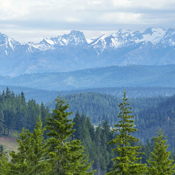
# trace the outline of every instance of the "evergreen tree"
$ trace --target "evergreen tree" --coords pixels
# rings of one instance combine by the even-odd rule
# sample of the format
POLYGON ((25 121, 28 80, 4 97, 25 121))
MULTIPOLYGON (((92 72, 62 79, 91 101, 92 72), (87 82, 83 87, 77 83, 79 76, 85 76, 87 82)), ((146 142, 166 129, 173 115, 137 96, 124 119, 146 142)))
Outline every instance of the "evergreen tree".
POLYGON ((49 132, 47 134, 50 138, 48 139, 48 143, 50 147, 49 151, 50 161, 53 166, 52 165, 52 170, 50 174, 66 175, 69 174, 81 175, 86 174, 94 174, 94 172, 92 172, 88 173, 87 171, 91 165, 93 163, 87 163, 88 159, 87 158, 83 153, 83 147, 81 144, 80 140, 73 139, 72 141, 67 141, 68 137, 72 135, 75 130, 72 129, 73 125, 72 120, 68 119, 68 115, 72 114, 70 113, 72 112, 66 112, 69 106, 69 104, 65 105, 66 101, 64 100, 59 96, 56 100, 56 108, 57 109, 53 110, 53 115, 54 114, 52 118, 48 118, 46 122, 46 128, 49 132))
POLYGON ((83 131, 81 123, 81 118, 79 112, 77 111, 73 120, 73 122, 76 124, 73 125, 73 129, 75 129, 75 132, 73 134, 74 137, 79 140, 82 140, 83 136, 81 135, 83 135, 83 131))
POLYGON ((151 156, 148 162, 150 165, 148 173, 150 175, 173 175, 175 172, 175 164, 173 164, 173 162, 174 160, 169 158, 171 153, 171 151, 167 151, 168 147, 168 145, 166 145, 167 140, 163 140, 167 137, 165 136, 163 136, 163 131, 160 129, 159 128, 158 137, 154 137, 154 139, 155 147, 153 152, 151 152, 151 156))
POLYGON ((0 110, 0 135, 3 130, 4 128, 4 115, 2 110, 0 110))
POLYGON ((42 129, 42 123, 40 117, 38 117, 36 126, 35 127, 33 133, 29 133, 31 138, 31 142, 30 147, 27 153, 26 160, 29 167, 29 174, 34 174, 32 175, 41 174, 48 174, 49 169, 49 165, 47 160, 46 157, 47 157, 46 153, 47 145, 46 141, 43 141, 43 134, 46 128, 42 129))
POLYGON ((46 129, 42 129, 42 123, 40 117, 38 117, 36 126, 35 127, 33 133, 31 133, 27 130, 25 130, 23 129, 20 135, 21 138, 16 141, 19 143, 18 151, 16 154, 14 151, 10 153, 11 157, 12 157, 12 161, 10 164, 11 169, 10 173, 13 174, 27 174, 38 175, 43 174, 41 175, 48 174, 49 168, 50 167, 48 162, 46 158, 47 158, 46 152, 47 153, 46 148, 47 150, 47 145, 46 141, 43 141, 43 133, 45 130, 46 129))
POLYGON ((139 147, 140 146, 131 146, 131 142, 135 143, 139 140, 129 134, 136 132, 134 131, 138 130, 134 128, 134 116, 130 115, 133 112, 129 110, 132 109, 129 105, 128 101, 127 103, 128 98, 126 98, 126 92, 124 92, 123 98, 123 102, 118 105, 120 110, 120 112, 118 116, 119 120, 119 124, 115 124, 112 133, 117 132, 119 131, 119 135, 118 133, 115 138, 108 143, 111 144, 117 144, 117 147, 113 149, 114 153, 116 151, 118 155, 117 157, 112 160, 115 162, 115 165, 111 172, 107 173, 107 175, 114 175, 118 174, 125 175, 140 175, 145 173, 147 169, 146 164, 141 164, 137 162, 139 162, 141 158, 136 157, 141 153, 139 151, 138 153, 139 147))
POLYGON ((5 98, 7 99, 11 97, 11 92, 7 86, 6 91, 5 98))
POLYGON ((26 105, 26 101, 23 91, 21 93, 21 103, 22 105, 26 105))
POLYGON ((18 151, 16 154, 13 150, 10 154, 10 155, 12 158, 11 162, 9 164, 10 168, 11 166, 10 173, 11 174, 20 174, 18 175, 27 174, 29 171, 29 166, 26 160, 27 160, 27 154, 28 154, 31 143, 31 137, 28 136, 30 135, 28 130, 24 130, 24 128, 23 128, 20 134, 20 139, 16 139, 16 141, 17 141, 19 145, 18 147, 18 151))
POLYGON ((0 175, 10 175, 9 172, 10 168, 8 163, 8 159, 4 151, 2 151, 2 154, 0 156, 0 175))

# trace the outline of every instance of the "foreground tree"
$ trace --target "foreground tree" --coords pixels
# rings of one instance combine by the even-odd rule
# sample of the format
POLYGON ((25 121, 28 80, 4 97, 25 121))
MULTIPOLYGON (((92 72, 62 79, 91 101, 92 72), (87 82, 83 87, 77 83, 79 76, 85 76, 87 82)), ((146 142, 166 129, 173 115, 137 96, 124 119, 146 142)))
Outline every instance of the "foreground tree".
POLYGON ((118 105, 120 110, 121 110, 118 116, 119 120, 119 124, 115 124, 114 127, 115 127, 112 131, 112 133, 117 132, 116 137, 108 143, 111 144, 117 144, 117 147, 113 149, 114 153, 116 151, 118 156, 115 158, 113 160, 115 164, 111 171, 112 172, 107 173, 107 175, 117 175, 115 174, 122 175, 139 175, 143 174, 147 171, 147 167, 146 164, 142 164, 138 163, 140 161, 141 157, 139 159, 137 156, 142 153, 138 152, 139 148, 140 150, 139 146, 131 146, 131 142, 134 143, 138 142, 138 139, 137 139, 129 134, 136 132, 134 131, 138 130, 134 128, 134 116, 130 115, 133 112, 129 110, 132 109, 129 105, 128 101, 127 103, 128 98, 126 98, 126 92, 124 92, 123 98, 123 102, 118 105))
POLYGON ((8 175, 9 170, 10 168, 8 163, 8 159, 4 151, 2 151, 0 155, 0 175, 8 175))
POLYGON ((43 174, 41 175, 48 174, 48 173, 50 166, 46 158, 47 157, 46 153, 47 145, 46 141, 43 141, 43 134, 45 130, 46 129, 42 129, 42 123, 40 117, 38 117, 36 126, 35 127, 33 133, 31 133, 27 130, 25 130, 23 129, 20 135, 20 139, 17 140, 18 144, 19 142, 18 153, 15 153, 14 151, 11 153, 10 154, 12 158, 12 162, 10 163, 11 169, 10 173, 13 174, 27 174, 38 175, 43 174))
POLYGON ((10 155, 12 159, 10 163, 9 164, 10 168, 11 166, 10 173, 11 174, 27 174, 28 172, 28 165, 26 161, 27 154, 29 149, 29 145, 31 144, 31 138, 27 136, 29 136, 29 132, 28 130, 24 130, 24 128, 23 128, 20 134, 20 139, 16 139, 16 140, 18 143, 19 144, 18 149, 18 153, 15 153, 13 150, 10 154, 10 155))
POLYGON ((148 162, 150 165, 148 173, 150 175, 173 175, 175 172, 175 164, 173 164, 174 159, 169 159, 171 152, 172 151, 167 151, 168 145, 166 145, 167 140, 163 140, 167 137, 165 136, 163 136, 163 131, 160 129, 159 128, 158 137, 154 137, 154 139, 155 147, 153 152, 151 152, 151 156, 148 162))
POLYGON ((49 148, 48 153, 50 158, 50 162, 52 166, 52 170, 49 174, 65 175, 72 174, 76 175, 93 174, 94 174, 94 171, 90 172, 88 172, 88 170, 92 163, 87 163, 88 161, 88 157, 83 154, 84 149, 80 141, 75 139, 71 140, 70 137, 73 133, 75 130, 72 129, 73 125, 72 120, 69 120, 68 117, 71 113, 65 111, 69 108, 69 104, 64 104, 67 102, 64 100, 59 96, 56 100, 57 104, 56 103, 56 108, 53 112, 53 117, 47 119, 46 124, 46 128, 48 131, 47 135, 51 138, 48 139, 49 148), (70 140, 72 141, 68 141, 68 139, 70 140))

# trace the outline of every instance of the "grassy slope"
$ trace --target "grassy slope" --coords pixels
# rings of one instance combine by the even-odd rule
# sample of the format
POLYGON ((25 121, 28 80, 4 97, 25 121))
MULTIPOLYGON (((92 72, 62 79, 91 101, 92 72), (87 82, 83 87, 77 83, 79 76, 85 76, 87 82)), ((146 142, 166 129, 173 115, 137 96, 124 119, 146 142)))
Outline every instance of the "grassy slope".
POLYGON ((5 151, 6 151, 8 156, 9 156, 9 152, 13 151, 17 152, 18 144, 16 141, 17 140, 13 137, 4 136, 0 136, 0 145, 3 145, 5 149, 5 151))

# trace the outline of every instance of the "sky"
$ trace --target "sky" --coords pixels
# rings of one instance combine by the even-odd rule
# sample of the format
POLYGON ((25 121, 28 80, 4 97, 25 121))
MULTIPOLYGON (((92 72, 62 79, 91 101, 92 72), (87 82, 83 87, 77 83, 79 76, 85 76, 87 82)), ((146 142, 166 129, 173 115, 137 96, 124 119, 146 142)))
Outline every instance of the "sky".
POLYGON ((0 0, 0 32, 5 34, 14 39, 20 42, 38 42, 42 40, 42 38, 55 37, 59 35, 66 34, 73 30, 82 31, 88 39, 101 36, 103 33, 108 35, 115 32, 120 29, 130 29, 132 32, 137 30, 142 31, 150 27, 162 27, 166 29, 175 27, 175 0, 0 0))

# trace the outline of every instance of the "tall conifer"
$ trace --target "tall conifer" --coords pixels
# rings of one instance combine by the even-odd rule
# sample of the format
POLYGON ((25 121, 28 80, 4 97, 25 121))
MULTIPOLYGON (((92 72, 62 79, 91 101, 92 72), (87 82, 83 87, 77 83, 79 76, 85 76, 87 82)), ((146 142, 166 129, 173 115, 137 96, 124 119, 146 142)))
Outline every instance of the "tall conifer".
POLYGON ((71 113, 65 111, 69 108, 69 104, 64 104, 67 102, 64 100, 59 96, 56 100, 57 104, 56 105, 56 109, 52 111, 54 114, 52 118, 48 118, 46 122, 46 127, 49 132, 47 134, 50 138, 48 139, 48 143, 50 146, 49 152, 50 160, 51 164, 53 165, 51 174, 63 175, 72 174, 79 175, 90 174, 94 174, 94 172, 90 172, 90 173, 87 172, 92 163, 87 163, 88 159, 83 153, 83 147, 81 144, 80 140, 73 139, 72 141, 67 141, 68 137, 72 135, 74 131, 72 128, 73 126, 72 120, 68 119, 68 115, 72 114, 71 113))
POLYGON ((46 152, 47 146, 46 142, 43 141, 43 133, 45 130, 46 129, 42 129, 42 123, 40 117, 38 117, 36 126, 35 127, 33 133, 31 133, 27 130, 22 129, 22 131, 20 135, 20 139, 17 139, 18 144, 19 143, 18 151, 16 154, 13 150, 10 154, 12 158, 12 162, 9 164, 11 168, 10 174, 27 174, 38 175, 42 174, 42 175, 46 174, 47 175, 50 167, 48 162, 46 158, 47 157, 46 152))
POLYGON ((167 140, 165 140, 166 136, 163 136, 163 131, 160 129, 159 128, 158 137, 154 137, 154 139, 155 147, 153 152, 151 152, 151 156, 148 162, 150 165, 148 173, 150 175, 173 175, 175 172, 175 164, 173 162, 174 160, 169 158, 171 153, 171 151, 167 151, 168 145, 166 145, 167 140))
POLYGON ((4 115, 2 110, 0 110, 0 134, 1 134, 4 128, 4 115))
POLYGON ((9 172, 10 166, 9 168, 8 159, 4 151, 3 150, 0 156, 0 175, 10 175, 9 172))
POLYGON ((114 153, 116 151, 118 155, 117 157, 113 159, 114 163, 115 163, 114 167, 111 172, 107 173, 107 175, 117 175, 115 174, 122 175, 140 175, 145 173, 147 169, 146 164, 142 164, 138 163, 141 158, 136 157, 141 153, 138 152, 139 148, 138 146, 131 146, 131 142, 138 142, 138 139, 137 139, 129 134, 136 132, 135 131, 138 129, 134 128, 134 116, 130 115, 133 112, 129 110, 132 109, 129 105, 128 101, 127 103, 128 98, 126 98, 126 92, 124 92, 123 98, 123 102, 118 105, 120 110, 120 112, 118 116, 119 120, 119 124, 115 124, 112 133, 117 132, 116 137, 108 143, 111 144, 117 144, 117 147, 113 149, 114 153))

